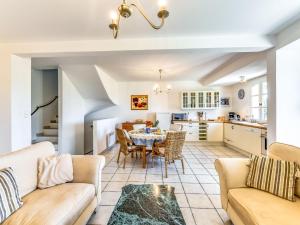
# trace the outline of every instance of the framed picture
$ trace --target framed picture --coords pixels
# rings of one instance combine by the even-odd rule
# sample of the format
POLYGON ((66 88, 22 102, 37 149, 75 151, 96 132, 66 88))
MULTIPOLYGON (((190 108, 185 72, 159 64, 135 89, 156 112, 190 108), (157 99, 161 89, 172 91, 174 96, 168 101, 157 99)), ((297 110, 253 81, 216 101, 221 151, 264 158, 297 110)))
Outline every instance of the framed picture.
POLYGON ((148 95, 131 95, 131 110, 148 110, 148 95))

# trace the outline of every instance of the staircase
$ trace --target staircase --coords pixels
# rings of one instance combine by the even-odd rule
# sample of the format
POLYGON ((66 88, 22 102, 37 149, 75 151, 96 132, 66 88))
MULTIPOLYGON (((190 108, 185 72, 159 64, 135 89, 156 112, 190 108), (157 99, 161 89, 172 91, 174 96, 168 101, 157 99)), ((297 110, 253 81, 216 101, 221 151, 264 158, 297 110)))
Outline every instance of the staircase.
POLYGON ((58 151, 58 116, 56 116, 56 118, 50 121, 51 122, 43 126, 43 132, 36 135, 37 137, 36 139, 32 141, 33 144, 45 141, 48 141, 53 143, 55 147, 55 150, 58 151))

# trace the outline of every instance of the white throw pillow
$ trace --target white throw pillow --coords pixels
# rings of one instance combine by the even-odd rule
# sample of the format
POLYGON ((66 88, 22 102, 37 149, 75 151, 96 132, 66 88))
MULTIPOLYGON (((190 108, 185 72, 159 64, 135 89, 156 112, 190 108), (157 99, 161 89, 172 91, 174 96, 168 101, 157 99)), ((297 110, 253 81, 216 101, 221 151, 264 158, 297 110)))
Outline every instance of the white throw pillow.
POLYGON ((70 154, 64 154, 60 155, 54 155, 39 159, 38 166, 38 189, 42 189, 50 187, 72 181, 73 179, 73 169, 72 158, 70 154))

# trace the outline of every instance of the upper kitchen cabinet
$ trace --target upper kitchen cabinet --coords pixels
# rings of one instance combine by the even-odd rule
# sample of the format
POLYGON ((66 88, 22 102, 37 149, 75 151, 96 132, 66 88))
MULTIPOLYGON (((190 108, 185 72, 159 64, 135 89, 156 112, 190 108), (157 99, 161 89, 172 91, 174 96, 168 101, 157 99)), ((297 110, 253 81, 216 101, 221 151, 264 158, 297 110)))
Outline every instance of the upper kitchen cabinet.
POLYGON ((219 107, 219 103, 220 95, 218 91, 187 91, 181 93, 181 108, 184 109, 212 109, 217 108, 219 107))

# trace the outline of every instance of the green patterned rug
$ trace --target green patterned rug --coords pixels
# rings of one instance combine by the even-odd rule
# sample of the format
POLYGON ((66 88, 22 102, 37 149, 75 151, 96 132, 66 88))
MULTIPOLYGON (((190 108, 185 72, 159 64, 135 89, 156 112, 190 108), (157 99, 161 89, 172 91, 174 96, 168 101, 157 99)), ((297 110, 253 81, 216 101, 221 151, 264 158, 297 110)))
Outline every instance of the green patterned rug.
POLYGON ((109 220, 108 225, 185 225, 185 223, 174 193, 174 187, 167 185, 152 185, 128 185, 122 188, 122 193, 120 198, 109 220))

